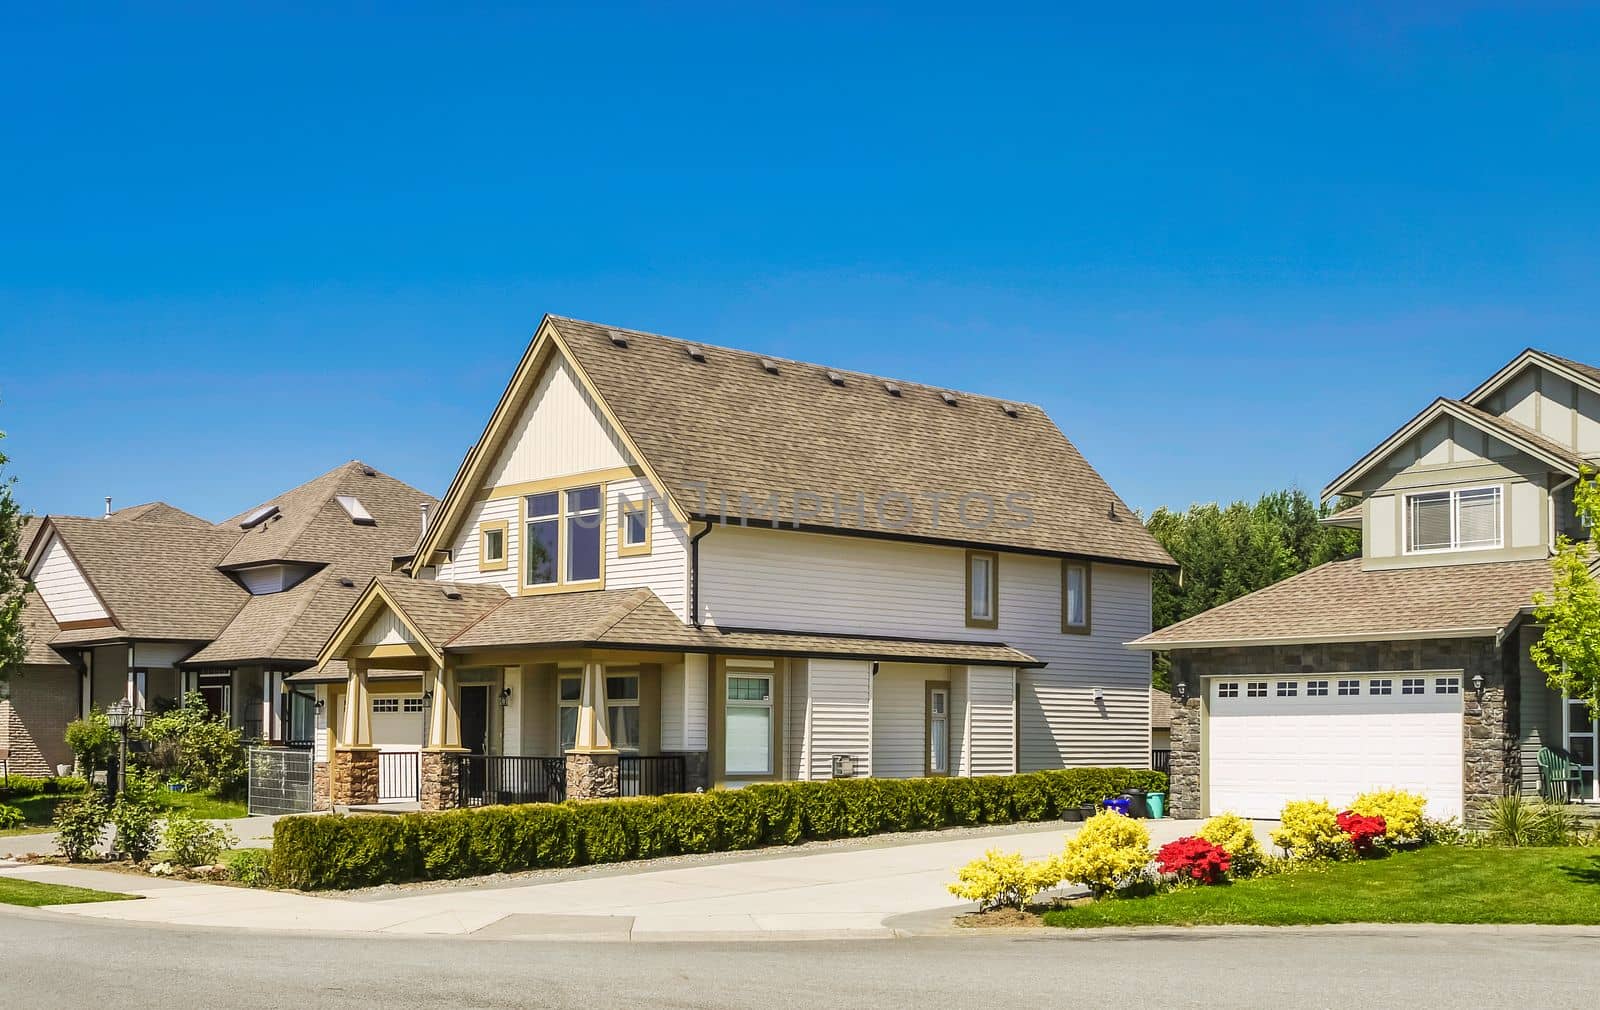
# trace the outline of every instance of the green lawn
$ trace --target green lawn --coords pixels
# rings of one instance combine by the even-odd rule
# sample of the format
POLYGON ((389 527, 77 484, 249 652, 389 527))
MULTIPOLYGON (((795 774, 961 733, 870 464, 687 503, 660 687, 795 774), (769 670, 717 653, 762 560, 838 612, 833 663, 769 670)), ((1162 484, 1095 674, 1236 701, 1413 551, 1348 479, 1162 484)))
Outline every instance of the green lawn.
POLYGON ((247 804, 240 800, 223 799, 215 796, 203 794, 164 791, 159 794, 167 809, 183 809, 202 819, 234 819, 248 816, 247 804))
POLYGON ((1294 925, 1336 923, 1471 923, 1600 924, 1600 848, 1486 849, 1438 846, 1383 859, 1340 864, 1215 887, 1186 888, 1149 898, 1109 900, 1045 914, 1047 925, 1071 928, 1154 925, 1294 925))
POLYGON ((0 836, 10 836, 26 834, 33 834, 48 830, 57 804, 73 797, 54 795, 36 795, 26 797, 0 800, 4 804, 21 810, 27 820, 23 827, 0 830, 0 836))
POLYGON ((0 904, 34 907, 49 905, 128 900, 138 896, 119 894, 97 890, 4 877, 0 877, 0 904))

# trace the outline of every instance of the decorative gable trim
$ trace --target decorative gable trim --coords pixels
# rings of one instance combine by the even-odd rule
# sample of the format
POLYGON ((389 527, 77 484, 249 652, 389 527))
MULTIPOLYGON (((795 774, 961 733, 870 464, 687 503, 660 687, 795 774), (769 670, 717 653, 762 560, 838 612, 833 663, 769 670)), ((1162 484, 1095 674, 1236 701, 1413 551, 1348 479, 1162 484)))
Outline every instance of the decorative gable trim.
POLYGON ((121 627, 116 615, 90 576, 88 570, 77 556, 57 526, 47 517, 33 540, 25 560, 25 579, 37 589, 35 577, 52 544, 58 544, 72 563, 78 575, 93 596, 104 616, 88 620, 63 622, 41 592, 40 597, 58 625, 59 630, 76 630, 97 627, 121 627))
POLYGON ((442 668, 444 660, 441 653, 420 630, 383 586, 375 578, 351 610, 340 623, 317 657, 317 666, 323 666, 333 658, 362 657, 363 652, 367 658, 394 658, 390 653, 392 647, 363 646, 359 641, 370 625, 385 611, 392 613, 414 640, 406 649, 406 654, 424 656, 442 668))
POLYGON ((1539 367, 1600 395, 1600 382, 1593 374, 1571 367, 1570 363, 1533 348, 1527 348, 1488 379, 1463 398, 1463 402, 1473 406, 1479 406, 1529 367, 1539 367))

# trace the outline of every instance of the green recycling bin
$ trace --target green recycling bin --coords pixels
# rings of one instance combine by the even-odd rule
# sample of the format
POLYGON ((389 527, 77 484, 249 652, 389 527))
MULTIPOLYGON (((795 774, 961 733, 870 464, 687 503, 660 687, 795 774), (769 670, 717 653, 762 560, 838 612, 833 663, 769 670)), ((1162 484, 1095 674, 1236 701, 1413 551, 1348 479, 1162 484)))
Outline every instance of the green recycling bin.
POLYGON ((1158 819, 1163 818, 1165 814, 1165 794, 1161 792, 1151 792, 1146 795, 1146 803, 1150 819, 1158 819))

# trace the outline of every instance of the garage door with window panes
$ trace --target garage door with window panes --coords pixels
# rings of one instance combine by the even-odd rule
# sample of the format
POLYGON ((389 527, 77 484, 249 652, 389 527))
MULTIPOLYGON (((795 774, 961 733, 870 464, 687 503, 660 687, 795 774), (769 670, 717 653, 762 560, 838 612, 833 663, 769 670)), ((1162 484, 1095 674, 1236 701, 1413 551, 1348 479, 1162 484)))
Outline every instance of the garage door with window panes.
POLYGON ((1252 818, 1275 819, 1290 800, 1322 799, 1339 808, 1361 793, 1380 788, 1401 788, 1428 796, 1430 815, 1461 817, 1463 768, 1461 673, 1449 671, 1277 676, 1219 677, 1209 680, 1209 714, 1206 737, 1208 810, 1213 814, 1231 812, 1252 818))

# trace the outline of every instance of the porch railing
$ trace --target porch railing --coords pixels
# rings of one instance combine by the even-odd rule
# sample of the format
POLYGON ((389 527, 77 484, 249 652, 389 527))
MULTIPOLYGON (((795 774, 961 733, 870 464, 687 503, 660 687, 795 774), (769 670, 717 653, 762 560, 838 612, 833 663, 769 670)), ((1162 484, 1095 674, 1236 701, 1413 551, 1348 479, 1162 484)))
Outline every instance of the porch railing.
POLYGON ((686 762, 682 755, 655 756, 621 755, 619 761, 620 792, 623 797, 640 796, 658 796, 686 792, 686 762))
POLYGON ((417 801, 420 796, 420 753, 416 751, 393 751, 383 750, 379 752, 378 802, 417 801))
POLYGON ((1165 773, 1170 774, 1170 763, 1171 753, 1170 749, 1159 749, 1151 751, 1151 766, 1153 770, 1165 773))
POLYGON ((566 766, 564 757, 545 757, 458 755, 458 806, 465 807, 563 801, 566 795, 566 766))

